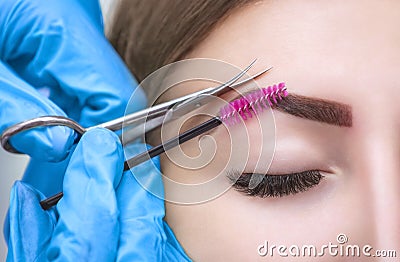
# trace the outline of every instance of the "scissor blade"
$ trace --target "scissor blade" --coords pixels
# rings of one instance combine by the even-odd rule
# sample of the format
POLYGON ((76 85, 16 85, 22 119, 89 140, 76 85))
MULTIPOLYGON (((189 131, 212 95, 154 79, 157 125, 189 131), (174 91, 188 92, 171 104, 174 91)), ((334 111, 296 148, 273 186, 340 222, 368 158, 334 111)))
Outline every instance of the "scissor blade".
POLYGON ((126 128, 126 126, 123 130, 122 137, 122 144, 125 145, 130 143, 142 136, 148 132, 162 125, 165 121, 165 116, 161 116, 154 118, 147 121, 131 127, 126 128))
POLYGON ((229 87, 234 88, 236 87, 244 84, 252 80, 254 80, 265 73, 271 70, 274 67, 271 67, 267 68, 250 77, 239 82, 235 83, 229 87))
POLYGON ((136 124, 143 123, 154 118, 158 118, 167 114, 168 110, 170 110, 173 106, 186 100, 189 100, 193 97, 199 96, 203 93, 211 92, 213 90, 221 89, 225 87, 233 84, 246 74, 250 68, 254 65, 257 60, 258 59, 254 59, 251 64, 238 74, 227 82, 217 87, 207 89, 175 99, 161 104, 156 105, 152 107, 118 118, 96 126, 94 127, 101 127, 109 129, 114 131, 122 129, 123 126, 132 125, 136 124))
POLYGON ((144 122, 128 130, 124 130, 123 144, 129 143, 136 139, 142 135, 158 127, 163 124, 178 118, 190 112, 197 107, 205 104, 215 98, 215 96, 218 96, 230 90, 233 88, 246 83, 258 77, 272 69, 272 67, 265 69, 254 75, 248 78, 233 85, 226 89, 219 90, 219 92, 215 93, 216 88, 209 88, 186 96, 186 99, 190 99, 195 93, 195 97, 199 98, 198 103, 200 100, 200 104, 196 104, 196 100, 191 100, 192 103, 186 104, 186 101, 182 106, 179 111, 178 111, 173 108, 165 115, 160 116, 149 119, 144 123, 144 122))
POLYGON ((170 120, 175 119, 184 115, 194 110, 203 106, 213 100, 216 96, 220 96, 226 93, 236 87, 252 80, 272 69, 272 67, 264 70, 251 77, 244 80, 234 85, 226 85, 226 84, 208 91, 200 94, 192 98, 179 103, 168 111, 166 115, 170 120))

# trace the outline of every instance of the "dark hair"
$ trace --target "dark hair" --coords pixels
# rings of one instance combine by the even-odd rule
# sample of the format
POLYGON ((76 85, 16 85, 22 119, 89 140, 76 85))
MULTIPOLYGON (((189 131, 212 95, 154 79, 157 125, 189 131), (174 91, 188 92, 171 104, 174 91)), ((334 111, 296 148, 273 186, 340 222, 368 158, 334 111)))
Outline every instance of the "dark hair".
POLYGON ((167 64, 180 60, 206 37, 218 23, 224 19, 235 9, 256 0, 122 0, 115 14, 114 19, 109 38, 114 47, 123 59, 135 77, 140 82, 147 76, 154 71, 167 64))

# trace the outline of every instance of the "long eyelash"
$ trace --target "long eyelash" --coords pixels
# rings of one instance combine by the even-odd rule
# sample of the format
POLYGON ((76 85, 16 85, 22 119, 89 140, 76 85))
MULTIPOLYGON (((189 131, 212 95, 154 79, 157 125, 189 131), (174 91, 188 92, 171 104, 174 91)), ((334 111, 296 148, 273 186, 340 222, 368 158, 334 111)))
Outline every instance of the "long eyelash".
POLYGON ((234 183, 233 187, 240 192, 242 192, 250 196, 256 196, 264 198, 267 197, 281 197, 289 195, 293 195, 307 190, 319 184, 321 180, 324 176, 317 170, 311 170, 297 173, 282 175, 249 174, 247 173, 241 174, 235 171, 231 171, 228 175, 228 178, 234 183), (251 180, 261 181, 253 187, 250 188, 251 180))

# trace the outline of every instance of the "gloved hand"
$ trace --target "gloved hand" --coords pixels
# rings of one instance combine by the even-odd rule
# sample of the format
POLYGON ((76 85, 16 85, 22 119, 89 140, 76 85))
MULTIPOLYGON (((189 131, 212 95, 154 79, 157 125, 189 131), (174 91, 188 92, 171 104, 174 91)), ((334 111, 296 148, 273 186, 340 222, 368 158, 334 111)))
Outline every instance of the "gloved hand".
MULTIPOLYGON (((5 0, 0 2, 0 95, 1 99, 0 132, 10 125, 32 118, 45 115, 66 115, 87 126, 103 122, 121 116, 136 84, 124 65, 103 35, 100 9, 97 0, 59 0, 55 1, 39 0, 5 0), (81 4, 91 8, 87 13, 81 4)), ((11 144, 18 150, 35 158, 50 161, 58 161, 66 157, 67 152, 74 140, 73 132, 69 128, 55 127, 44 130, 28 131, 11 139, 11 144)), ((137 101, 137 110, 142 108, 147 104, 142 91, 135 94, 137 101)))
MULTIPOLYGON (((163 220, 164 214, 164 202, 142 188, 129 170, 121 176, 123 168, 123 154, 122 147, 118 138, 114 133, 104 129, 95 129, 86 133, 81 139, 73 153, 65 175, 63 188, 64 196, 57 205, 58 215, 55 210, 43 211, 38 202, 45 197, 34 188, 22 182, 16 182, 12 189, 10 208, 11 231, 7 261, 45 261, 49 260, 68 261, 184 261, 190 260, 185 254, 167 224, 163 220)), ((131 171, 137 175, 145 175, 148 179, 145 183, 154 189, 162 190, 162 184, 158 158, 154 158, 136 167, 131 171)), ((139 153, 146 150, 146 145, 138 144, 130 148, 130 153, 139 153)))
MULTIPOLYGON (((137 83, 132 77, 103 34, 100 8, 97 0, 1 0, 0 5, 0 134, 9 126, 22 121, 45 115, 57 115, 68 116, 84 126, 89 126, 110 120, 123 115, 127 103, 137 83)), ((63 160, 68 156, 75 139, 75 133, 67 127, 50 127, 28 131, 11 138, 10 142, 17 150, 30 155, 32 159, 24 176, 23 180, 49 196, 60 191, 63 177, 69 158, 60 163, 48 163, 63 160)), ((131 109, 135 111, 145 107, 146 101, 143 90, 136 90, 131 109)), ((6 240, 8 235, 7 224, 5 230, 6 240)))

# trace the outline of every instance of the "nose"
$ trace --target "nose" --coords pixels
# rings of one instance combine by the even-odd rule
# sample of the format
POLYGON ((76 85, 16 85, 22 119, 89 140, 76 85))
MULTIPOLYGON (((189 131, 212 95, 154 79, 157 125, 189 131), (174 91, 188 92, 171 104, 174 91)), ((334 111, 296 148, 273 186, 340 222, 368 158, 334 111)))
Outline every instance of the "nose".
POLYGON ((362 139, 364 160, 363 172, 359 179, 367 179, 371 195, 366 201, 371 201, 370 206, 372 210, 370 213, 374 222, 374 228, 375 242, 378 246, 373 249, 395 249, 400 250, 400 207, 399 203, 400 199, 400 141, 399 137, 400 131, 400 127, 396 124, 394 113, 388 112, 382 112, 382 110, 377 110, 368 113, 369 121, 364 119, 362 128, 365 135, 362 139))

